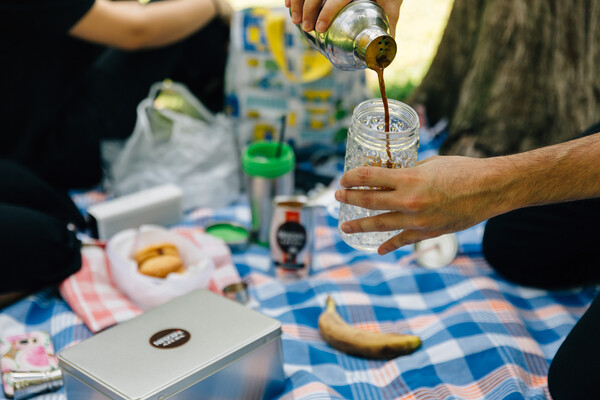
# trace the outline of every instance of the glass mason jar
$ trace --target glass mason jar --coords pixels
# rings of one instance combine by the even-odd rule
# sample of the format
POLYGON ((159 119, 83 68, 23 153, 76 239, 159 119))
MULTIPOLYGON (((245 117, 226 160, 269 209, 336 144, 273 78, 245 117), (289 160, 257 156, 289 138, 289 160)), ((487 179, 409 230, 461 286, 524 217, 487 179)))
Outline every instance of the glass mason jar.
MULTIPOLYGON (((344 172, 363 166, 374 166, 384 168, 407 168, 415 165, 419 143, 419 119, 416 111, 404 103, 389 99, 390 133, 385 133, 384 107, 381 99, 371 99, 363 102, 354 109, 347 139, 344 172)), ((363 251, 376 252, 379 246, 390 238, 398 234, 401 230, 382 232, 371 232, 346 234, 340 230, 341 237, 346 243, 355 248, 363 251)), ((355 219, 369 217, 388 212, 384 210, 371 210, 343 203, 340 206, 338 229, 343 222, 355 219)), ((367 187, 357 187, 356 189, 370 190, 375 188, 367 187)))

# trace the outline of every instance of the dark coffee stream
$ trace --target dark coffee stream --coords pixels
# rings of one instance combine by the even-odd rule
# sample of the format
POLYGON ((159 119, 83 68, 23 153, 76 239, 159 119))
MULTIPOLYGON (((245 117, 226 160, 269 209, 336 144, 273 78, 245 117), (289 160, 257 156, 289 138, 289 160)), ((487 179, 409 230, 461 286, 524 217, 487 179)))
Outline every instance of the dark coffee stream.
POLYGON ((385 64, 389 64, 386 59, 378 62, 377 68, 374 68, 378 76, 379 86, 383 105, 384 109, 384 124, 386 136, 386 151, 388 158, 386 165, 387 168, 393 168, 394 164, 392 160, 390 145, 390 121, 389 108, 384 79, 383 74, 385 64))

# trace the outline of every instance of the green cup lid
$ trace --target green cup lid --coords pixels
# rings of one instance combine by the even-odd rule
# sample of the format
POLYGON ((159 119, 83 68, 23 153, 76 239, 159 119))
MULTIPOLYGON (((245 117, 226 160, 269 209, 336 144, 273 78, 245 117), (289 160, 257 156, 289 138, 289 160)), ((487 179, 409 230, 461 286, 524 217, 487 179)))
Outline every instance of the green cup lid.
POLYGON ((207 226, 204 231, 210 235, 221 239, 229 246, 231 250, 235 252, 244 250, 249 245, 250 234, 248 230, 241 225, 234 222, 218 222, 207 226))
POLYGON ((240 225, 234 223, 226 222, 222 222, 220 223, 215 223, 206 227, 206 233, 219 238, 223 239, 226 243, 231 243, 247 241, 249 237, 249 233, 247 229, 240 225))
POLYGON ((256 177, 271 178, 277 178, 293 170, 295 165, 295 156, 292 148, 286 143, 263 141, 255 142, 246 147, 242 155, 242 168, 247 175, 256 177), (279 145, 281 150, 279 157, 276 157, 279 145))

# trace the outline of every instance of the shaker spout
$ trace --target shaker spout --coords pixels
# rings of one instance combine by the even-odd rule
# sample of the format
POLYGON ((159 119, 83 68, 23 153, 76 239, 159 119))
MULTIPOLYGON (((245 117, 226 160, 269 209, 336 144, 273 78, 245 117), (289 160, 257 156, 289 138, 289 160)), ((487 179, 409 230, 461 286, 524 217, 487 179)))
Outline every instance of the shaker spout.
POLYGON ((357 37, 355 41, 355 50, 359 59, 363 60, 368 68, 376 70, 389 66, 396 56, 397 46, 394 38, 379 26, 370 26, 361 32, 357 37))

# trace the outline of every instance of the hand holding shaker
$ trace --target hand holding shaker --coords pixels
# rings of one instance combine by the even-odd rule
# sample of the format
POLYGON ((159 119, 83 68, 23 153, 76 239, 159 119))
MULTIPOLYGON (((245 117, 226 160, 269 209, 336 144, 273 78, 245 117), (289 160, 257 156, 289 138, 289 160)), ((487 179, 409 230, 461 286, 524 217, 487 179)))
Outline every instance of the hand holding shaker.
MULTIPOLYGON (((369 99, 358 105, 353 112, 351 124, 349 128, 346 149, 344 172, 360 166, 372 166, 386 168, 402 168, 413 167, 416 161, 419 142, 419 119, 416 111, 407 105, 395 100, 389 100, 390 127, 389 133, 385 131, 383 100, 379 99, 369 99)), ((359 250, 375 252, 381 244, 398 234, 400 230, 384 232, 372 232, 347 234, 340 230, 341 238, 351 246, 359 250)), ((340 205, 339 220, 339 227, 344 221, 374 216, 388 211, 371 210, 343 203, 340 205)), ((371 190, 380 188, 361 187, 356 189, 371 190)))
POLYGON ((242 155, 242 168, 246 176, 247 188, 251 211, 252 224, 251 235, 254 240, 263 245, 269 245, 269 234, 273 212, 273 201, 276 196, 283 195, 292 195, 294 188, 294 177, 293 172, 295 164, 295 156, 293 150, 287 143, 279 142, 258 141, 247 146, 242 155))
POLYGON ((315 31, 307 32, 300 29, 313 48, 320 52, 336 67, 343 70, 355 70, 367 68, 374 69, 387 67, 395 57, 397 49, 396 43, 390 33, 389 21, 383 9, 376 3, 370 0, 355 0, 346 5, 332 20, 326 32, 320 33, 315 31))

